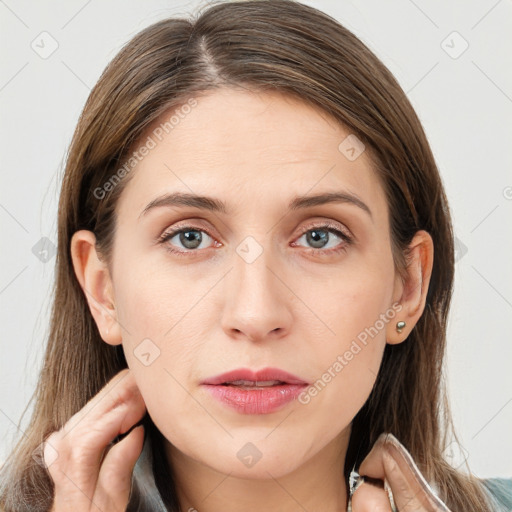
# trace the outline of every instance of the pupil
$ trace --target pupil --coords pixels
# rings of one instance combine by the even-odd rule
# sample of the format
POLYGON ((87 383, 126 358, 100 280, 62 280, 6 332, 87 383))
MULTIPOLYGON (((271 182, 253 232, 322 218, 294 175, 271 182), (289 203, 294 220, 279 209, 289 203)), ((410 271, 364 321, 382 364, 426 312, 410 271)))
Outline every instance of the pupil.
POLYGON ((197 248, 200 244, 202 240, 202 236, 200 232, 196 231, 188 231, 180 233, 180 242, 187 248, 192 249, 197 248))
POLYGON ((325 231, 317 230, 312 230, 307 235, 306 234, 308 243, 310 243, 316 248, 320 248, 324 246, 327 241, 328 236, 326 232, 325 231))

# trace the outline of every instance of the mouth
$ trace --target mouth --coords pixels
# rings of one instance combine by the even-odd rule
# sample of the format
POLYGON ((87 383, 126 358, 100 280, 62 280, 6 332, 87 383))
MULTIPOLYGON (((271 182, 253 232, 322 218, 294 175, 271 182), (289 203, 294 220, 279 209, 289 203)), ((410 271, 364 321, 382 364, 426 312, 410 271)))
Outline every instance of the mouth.
POLYGON ((248 369, 239 369, 207 379, 201 383, 211 396, 229 408, 243 414, 266 414, 278 411, 295 400, 302 391, 308 386, 307 382, 289 373, 278 369, 268 368, 255 372, 248 369))
POLYGON ((289 384, 286 382, 277 380, 269 381, 260 381, 240 380, 236 380, 238 381, 227 382, 220 384, 223 386, 233 386, 242 389, 249 390, 253 390, 278 386, 289 384))
POLYGON ((205 379, 201 384, 214 385, 226 385, 255 388, 259 388, 282 385, 308 385, 306 381, 297 376, 278 368, 266 368, 256 371, 246 368, 240 368, 228 372, 205 379))

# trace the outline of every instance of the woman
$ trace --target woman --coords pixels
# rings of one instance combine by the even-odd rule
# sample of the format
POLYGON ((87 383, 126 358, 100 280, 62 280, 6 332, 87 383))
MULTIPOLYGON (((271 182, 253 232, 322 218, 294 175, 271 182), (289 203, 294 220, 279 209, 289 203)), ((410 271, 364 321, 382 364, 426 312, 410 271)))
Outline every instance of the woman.
POLYGON ((501 481, 482 482, 451 467, 443 458, 451 423, 441 378, 447 319, 453 284, 453 238, 449 210, 439 174, 421 125, 401 87, 374 54, 341 24, 317 10, 289 0, 229 2, 211 6, 194 21, 170 18, 147 28, 130 41, 106 69, 86 103, 71 144, 60 199, 56 284, 50 334, 31 424, 3 468, 1 502, 4 511, 192 510, 353 510, 490 511, 511 506, 495 488, 501 481))

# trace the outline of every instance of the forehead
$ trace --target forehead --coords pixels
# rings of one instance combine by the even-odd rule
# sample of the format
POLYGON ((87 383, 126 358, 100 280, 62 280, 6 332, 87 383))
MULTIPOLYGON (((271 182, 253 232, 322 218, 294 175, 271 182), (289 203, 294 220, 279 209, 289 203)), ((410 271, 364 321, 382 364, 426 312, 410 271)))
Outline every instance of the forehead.
POLYGON ((222 196, 226 202, 244 208, 253 204, 256 197, 260 206, 266 200, 273 203, 289 200, 292 196, 305 194, 309 191, 317 193, 341 189, 352 193, 373 204, 376 209, 385 207, 384 195, 366 150, 355 158, 347 158, 346 147, 355 144, 356 156, 362 148, 349 130, 324 112, 294 97, 278 92, 257 92, 234 89, 219 89, 196 97, 190 108, 178 108, 167 111, 141 139, 140 144, 150 147, 134 166, 131 178, 119 201, 117 209, 120 216, 125 212, 138 215, 151 200, 164 193, 177 191, 196 194, 222 196))

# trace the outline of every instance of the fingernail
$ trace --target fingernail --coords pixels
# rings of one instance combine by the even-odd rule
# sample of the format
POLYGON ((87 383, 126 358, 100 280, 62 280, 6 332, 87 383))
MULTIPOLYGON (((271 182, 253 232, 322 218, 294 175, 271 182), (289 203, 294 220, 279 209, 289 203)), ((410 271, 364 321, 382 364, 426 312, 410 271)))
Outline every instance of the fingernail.
POLYGON ((402 443, 391 433, 382 434, 385 438, 385 444, 389 443, 391 444, 401 451, 406 453, 410 455, 409 453, 402 443))
POLYGON ((398 439, 391 433, 387 433, 385 436, 385 447, 392 456, 396 459, 396 455, 393 451, 394 447, 403 457, 408 465, 416 472, 421 474, 417 466, 410 453, 398 439))
POLYGON ((392 434, 384 432, 383 431, 378 437, 375 443, 375 444, 380 443, 386 443, 387 440, 389 436, 392 436, 392 434))

